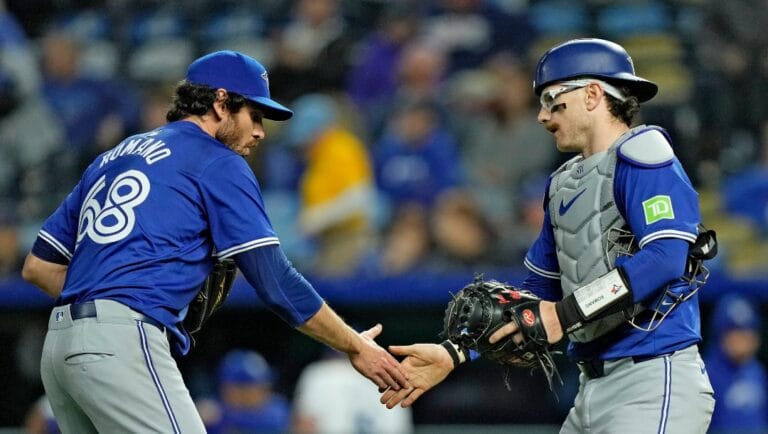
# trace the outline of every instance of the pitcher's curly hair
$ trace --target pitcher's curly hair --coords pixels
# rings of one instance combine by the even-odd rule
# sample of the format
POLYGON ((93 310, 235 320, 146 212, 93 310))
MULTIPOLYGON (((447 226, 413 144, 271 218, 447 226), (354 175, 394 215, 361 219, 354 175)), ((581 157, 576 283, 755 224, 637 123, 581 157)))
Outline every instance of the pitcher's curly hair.
MULTIPOLYGON (((174 94, 171 106, 166 115, 166 121, 171 122, 180 120, 189 116, 196 115, 200 116, 205 114, 211 109, 216 98, 216 89, 209 86, 191 83, 186 80, 182 80, 175 88, 174 94)), ((225 106, 230 112, 235 113, 239 111, 247 102, 245 98, 238 94, 234 93, 228 93, 228 97, 225 102, 225 106)))

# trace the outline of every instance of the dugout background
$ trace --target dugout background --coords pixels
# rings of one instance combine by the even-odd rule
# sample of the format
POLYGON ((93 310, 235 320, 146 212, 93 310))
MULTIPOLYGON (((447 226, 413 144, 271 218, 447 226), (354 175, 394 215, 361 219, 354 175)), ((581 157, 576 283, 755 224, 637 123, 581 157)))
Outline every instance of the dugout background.
MULTIPOLYGON (((452 374, 442 383, 419 399, 412 409, 415 425, 467 424, 472 425, 548 424, 555 425, 561 423, 570 407, 578 385, 576 369, 563 355, 557 358, 565 385, 558 387, 559 403, 551 394, 541 373, 516 370, 511 380, 512 390, 507 392, 499 366, 482 360, 463 366, 452 374)), ((178 360, 180 368, 193 395, 209 392, 215 385, 215 373, 219 358, 231 348, 250 348, 262 353, 279 374, 275 389, 291 399, 298 375, 306 365, 322 356, 325 347, 291 328, 269 311, 259 307, 226 307, 217 313, 199 336, 197 345, 187 357, 178 360)), ((27 311, 5 310, 0 316, 0 363, 5 369, 0 378, 0 427, 22 426, 26 412, 44 392, 39 379, 39 356, 47 322, 48 308, 27 311)), ((371 326, 377 322, 383 323, 384 332, 377 340, 382 346, 420 342, 438 342, 444 307, 428 303, 394 307, 377 307, 343 304, 335 309, 349 322, 357 326, 371 326)), ((768 346, 762 345, 760 359, 768 362, 768 346)), ((702 303, 703 318, 708 318, 710 303, 702 303)), ((764 303, 761 313, 768 314, 764 303)), ((768 337, 763 329, 763 342, 768 337)), ((706 320, 702 325, 706 334, 706 320)), ((705 345, 709 344, 705 334, 705 345)))

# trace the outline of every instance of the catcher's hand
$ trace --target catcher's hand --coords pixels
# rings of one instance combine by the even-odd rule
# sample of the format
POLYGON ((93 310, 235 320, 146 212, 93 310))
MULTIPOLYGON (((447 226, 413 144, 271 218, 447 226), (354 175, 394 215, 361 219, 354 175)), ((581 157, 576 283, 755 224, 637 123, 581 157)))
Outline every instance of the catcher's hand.
POLYGON ((404 408, 410 406, 424 393, 445 379, 454 368, 454 362, 443 346, 436 344, 415 344, 407 346, 390 346, 389 350, 392 354, 400 356, 407 356, 401 363, 401 367, 407 375, 410 386, 397 390, 391 388, 384 391, 380 399, 381 403, 386 405, 390 409, 399 404, 404 408))
POLYGON ((534 294, 494 280, 485 281, 479 277, 453 297, 445 312, 443 335, 461 348, 475 351, 483 357, 506 366, 536 368, 542 368, 551 387, 552 376, 558 375, 550 350, 551 342, 556 342, 562 335, 549 338, 541 315, 542 300, 534 294))

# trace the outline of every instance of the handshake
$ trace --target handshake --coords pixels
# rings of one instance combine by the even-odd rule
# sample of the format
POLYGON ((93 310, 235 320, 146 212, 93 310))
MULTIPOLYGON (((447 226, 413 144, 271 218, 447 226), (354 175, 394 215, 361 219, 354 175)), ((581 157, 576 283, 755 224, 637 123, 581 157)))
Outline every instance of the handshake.
MULTIPOLYGON (((397 356, 405 356, 398 366, 398 373, 407 381, 396 384, 390 381, 386 387, 379 386, 382 393, 380 401, 389 408, 397 406, 408 407, 427 391, 444 380, 459 364, 478 357, 484 357, 503 365, 506 369, 518 367, 543 369, 551 390, 553 377, 559 376, 550 351, 551 345, 559 341, 563 335, 557 316, 554 303, 545 301, 531 293, 496 281, 485 281, 477 277, 474 282, 464 287, 449 303, 445 313, 443 335, 446 340, 440 344, 415 344, 407 346, 389 346, 390 352, 397 356)), ((375 328, 362 333, 372 340, 382 330, 375 328)))

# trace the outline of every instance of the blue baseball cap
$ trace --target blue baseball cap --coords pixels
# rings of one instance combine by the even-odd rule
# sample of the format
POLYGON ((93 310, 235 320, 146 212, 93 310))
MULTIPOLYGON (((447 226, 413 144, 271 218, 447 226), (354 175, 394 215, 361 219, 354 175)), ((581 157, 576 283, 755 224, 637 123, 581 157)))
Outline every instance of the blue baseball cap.
POLYGON ((219 367, 219 381, 223 384, 272 384, 274 380, 274 373, 266 360, 258 352, 241 349, 237 349, 229 352, 223 359, 219 367))
POLYGON ((293 114, 291 110, 270 98, 268 75, 264 66, 254 59, 239 52, 227 50, 210 53, 197 59, 190 64, 186 76, 187 81, 197 84, 207 85, 215 89, 222 88, 230 92, 238 94, 258 105, 263 110, 265 118, 278 121, 290 119, 293 114))
POLYGON ((762 323, 759 312, 751 300, 746 298, 730 294, 722 299, 716 306, 713 313, 712 324, 715 335, 719 336, 732 330, 750 330, 759 331, 762 323))

